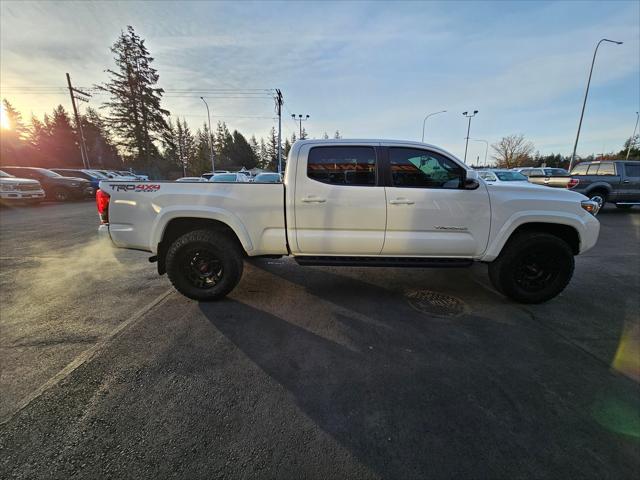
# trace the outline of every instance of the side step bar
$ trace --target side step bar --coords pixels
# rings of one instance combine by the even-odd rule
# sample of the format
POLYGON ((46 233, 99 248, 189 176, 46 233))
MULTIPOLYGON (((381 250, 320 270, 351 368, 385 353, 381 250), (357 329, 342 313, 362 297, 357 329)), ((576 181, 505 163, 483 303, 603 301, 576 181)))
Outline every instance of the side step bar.
POLYGON ((367 267, 406 267, 429 268, 437 268, 468 267, 472 265, 473 259, 455 258, 423 258, 401 257, 369 257, 347 256, 295 256, 294 258, 297 263, 302 266, 344 266, 367 267))

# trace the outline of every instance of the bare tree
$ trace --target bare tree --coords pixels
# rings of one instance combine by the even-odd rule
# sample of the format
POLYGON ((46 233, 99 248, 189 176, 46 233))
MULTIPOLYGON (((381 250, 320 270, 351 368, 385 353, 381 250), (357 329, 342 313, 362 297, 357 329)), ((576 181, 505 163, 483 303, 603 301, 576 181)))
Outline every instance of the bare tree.
POLYGON ((492 144, 492 148, 494 152, 492 156, 496 161, 499 168, 511 168, 523 166, 530 162, 532 154, 534 150, 534 144, 526 140, 522 134, 515 134, 504 137, 496 143, 492 144))

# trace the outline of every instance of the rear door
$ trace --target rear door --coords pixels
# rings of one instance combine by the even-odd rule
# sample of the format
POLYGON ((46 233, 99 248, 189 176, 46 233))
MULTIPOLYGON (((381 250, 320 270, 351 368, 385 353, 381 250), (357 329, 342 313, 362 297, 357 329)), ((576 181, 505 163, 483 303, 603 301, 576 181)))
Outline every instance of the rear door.
POLYGON ((619 200, 626 202, 640 202, 640 162, 627 162, 623 163, 621 162, 616 165, 620 168, 624 168, 624 175, 620 187, 620 193, 619 200))
POLYGON ((326 145, 305 144, 299 152, 294 195, 295 203, 295 228, 298 253, 312 255, 377 255, 381 252, 384 240, 386 216, 385 188, 380 185, 376 143, 354 145, 344 144, 326 145))
POLYGON ((387 178, 387 229, 382 255, 390 256, 472 257, 481 254, 486 249, 490 228, 490 205, 487 187, 482 181, 476 190, 462 189, 465 169, 456 162, 440 153, 420 148, 391 146, 381 151, 388 161, 387 178))

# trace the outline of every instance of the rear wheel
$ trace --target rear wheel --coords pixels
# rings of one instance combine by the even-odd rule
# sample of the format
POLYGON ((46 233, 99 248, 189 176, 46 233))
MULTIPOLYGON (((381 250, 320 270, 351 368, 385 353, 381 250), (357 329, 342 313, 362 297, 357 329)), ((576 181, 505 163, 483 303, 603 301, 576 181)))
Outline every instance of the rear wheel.
POLYGON ((228 235, 210 230, 196 230, 185 234, 174 241, 168 249, 166 257, 166 266, 168 277, 176 289, 184 295, 195 300, 205 301, 223 298, 236 286, 241 277, 243 269, 243 256, 238 246, 228 235))
POLYGON ((598 203, 599 207, 602 208, 606 202, 607 200, 607 192, 606 192, 599 190, 595 190, 597 191, 590 192, 588 195, 589 199, 598 203))
POLYGON ((571 279, 574 268, 574 257, 570 246, 563 240, 553 235, 533 232, 520 234, 508 242, 498 258, 489 264, 489 276, 492 283, 501 293, 521 303, 541 303, 553 298, 563 291, 571 279))
POLYGON ((70 194, 68 190, 64 188, 55 188, 53 192, 53 196, 54 200, 62 202, 66 201, 70 198, 70 194))

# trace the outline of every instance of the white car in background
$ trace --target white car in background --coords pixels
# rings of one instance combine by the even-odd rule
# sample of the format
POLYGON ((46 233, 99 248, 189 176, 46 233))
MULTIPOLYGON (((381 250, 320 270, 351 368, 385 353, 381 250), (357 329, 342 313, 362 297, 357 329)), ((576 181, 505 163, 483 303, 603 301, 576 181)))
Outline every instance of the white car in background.
POLYGON ((37 180, 21 178, 16 177, 0 170, 0 203, 5 203, 7 204, 17 202, 31 203, 33 204, 42 202, 45 197, 45 193, 41 185, 37 180))
POLYGON ((506 185, 510 184, 535 185, 528 182, 528 178, 524 175, 516 171, 503 169, 492 169, 490 170, 478 170, 477 172, 479 177, 483 179, 488 185, 506 185))
POLYGON ((177 182, 205 182, 209 181, 206 178, 202 177, 182 177, 175 180, 177 182))
POLYGON ((283 179, 281 174, 273 172, 264 172, 257 175, 253 178, 253 183, 282 183, 283 179))
POLYGON ((110 170, 94 170, 100 173, 112 180, 121 181, 141 181, 135 176, 130 174, 128 175, 123 175, 118 172, 110 170))

